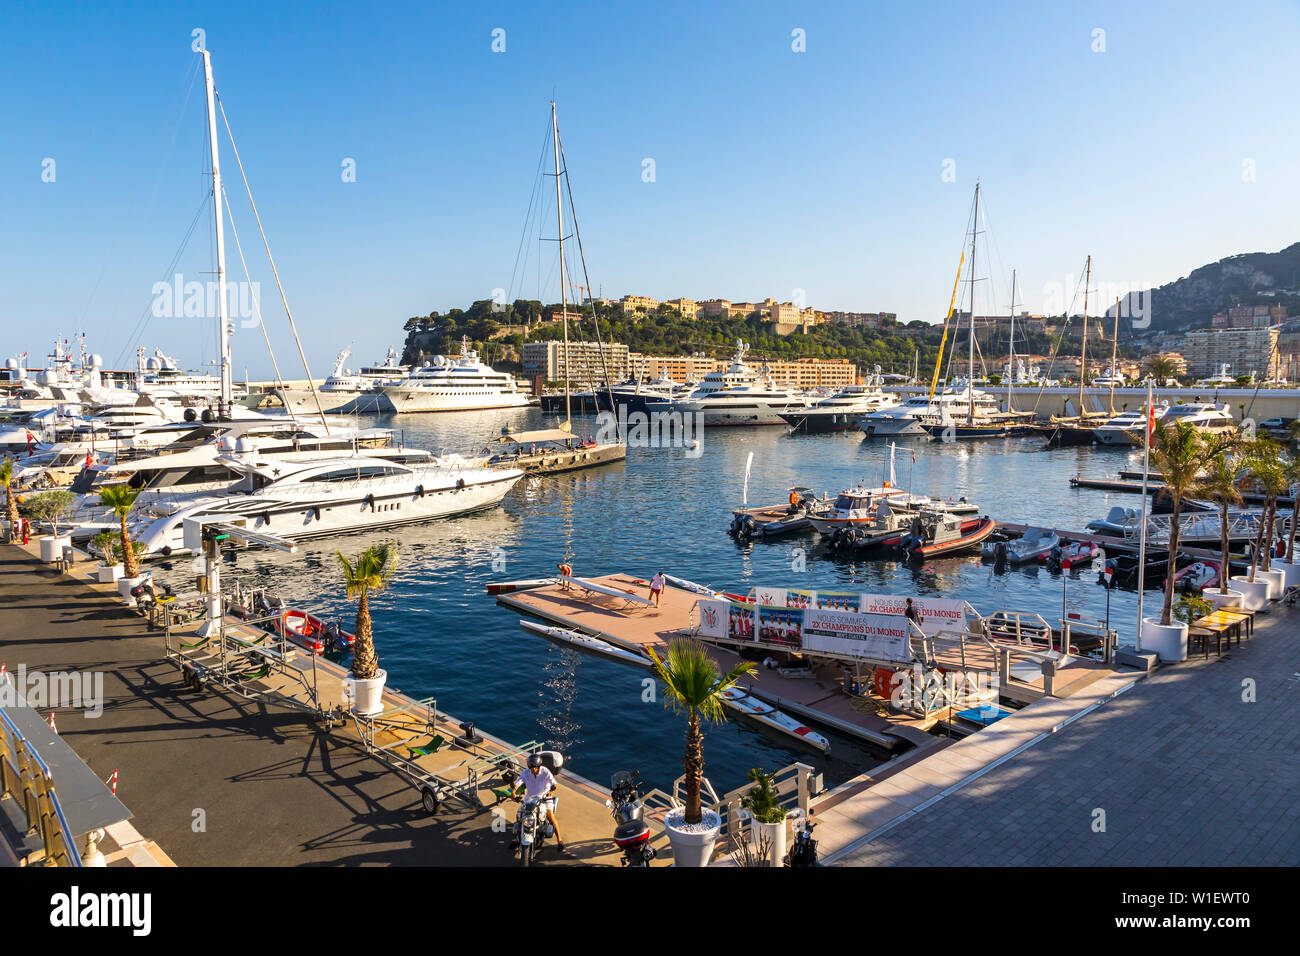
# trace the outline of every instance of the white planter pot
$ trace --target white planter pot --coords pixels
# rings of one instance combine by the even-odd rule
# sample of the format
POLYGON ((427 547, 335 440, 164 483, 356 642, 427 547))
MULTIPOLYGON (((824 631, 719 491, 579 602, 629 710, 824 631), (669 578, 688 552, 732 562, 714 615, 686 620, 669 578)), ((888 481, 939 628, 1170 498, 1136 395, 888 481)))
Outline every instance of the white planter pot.
POLYGON ((352 702, 352 711, 361 716, 371 716, 379 713, 383 710, 382 695, 387 674, 382 668, 377 671, 375 678, 360 681, 350 675, 343 680, 346 686, 345 691, 352 702))
POLYGON ((55 563, 62 555, 62 540, 53 536, 43 536, 39 538, 40 558, 43 563, 55 563))
POLYGON ((1286 588, 1300 586, 1300 562, 1294 563, 1290 563, 1280 560, 1276 560, 1272 562, 1271 567, 1276 570, 1282 571, 1284 575, 1286 588))
POLYGON ((749 825, 750 840, 756 850, 764 839, 769 843, 768 857, 771 867, 782 867, 787 848, 788 819, 777 823, 763 823, 755 821, 751 818, 749 825))
POLYGON ((1248 575, 1237 575, 1230 578, 1232 588, 1242 593, 1243 597, 1240 606, 1243 610, 1258 611, 1265 609, 1268 605, 1268 596, 1269 584, 1257 575, 1255 581, 1251 582, 1248 575))
POLYGON ((1268 583, 1268 599, 1275 600, 1282 598, 1285 593, 1285 574, 1282 570, 1271 567, 1267 570, 1261 570, 1257 572, 1257 580, 1262 579, 1268 583))
POLYGON ((1216 608, 1229 608, 1240 607, 1244 596, 1241 592, 1230 588, 1225 594, 1216 587, 1202 592, 1201 596, 1216 608))
POLYGON ((130 607, 136 606, 137 602, 134 596, 131 595, 131 589, 135 587, 145 579, 146 575, 140 575, 133 577, 121 577, 117 579, 117 586, 125 604, 130 607))
POLYGON ((1160 624, 1159 619, 1142 618, 1141 638, 1141 650, 1157 653, 1162 661, 1175 662, 1187 660, 1188 626, 1180 622, 1167 625, 1160 624))
POLYGON ((114 584, 123 576, 123 564, 120 563, 111 565, 100 564, 96 570, 98 583, 109 584, 114 584))
POLYGON ((684 822, 684 808, 678 808, 666 814, 665 825, 673 852, 674 865, 680 867, 706 867, 710 861, 721 825, 721 819, 717 813, 706 809, 702 810, 701 824, 688 826, 684 822))

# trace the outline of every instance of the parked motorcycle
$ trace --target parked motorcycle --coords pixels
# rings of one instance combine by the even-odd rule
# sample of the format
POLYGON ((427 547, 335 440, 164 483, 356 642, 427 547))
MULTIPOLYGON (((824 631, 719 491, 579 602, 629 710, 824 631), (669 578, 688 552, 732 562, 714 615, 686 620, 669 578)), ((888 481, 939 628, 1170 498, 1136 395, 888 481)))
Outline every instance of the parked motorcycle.
POLYGON ((809 816, 805 816, 796 830, 791 844, 784 859, 784 865, 791 867, 811 867, 817 865, 817 842, 813 837, 812 832, 816 825, 809 816))
MULTIPOLYGON (((519 851, 521 865, 529 866, 547 839, 555 837, 555 828, 548 819, 547 808, 555 797, 539 796, 527 796, 522 799, 512 831, 514 841, 519 851)), ((564 763, 564 757, 557 751, 539 751, 536 755, 553 775, 557 776, 564 763)), ((511 785, 518 783, 517 776, 511 785)))
POLYGON ((613 775, 611 782, 611 797, 605 804, 610 808, 616 824, 614 839, 616 845, 623 853, 622 866, 648 867, 656 855, 655 849, 651 846, 649 825, 643 820, 644 806, 640 796, 638 771, 619 771, 613 775))

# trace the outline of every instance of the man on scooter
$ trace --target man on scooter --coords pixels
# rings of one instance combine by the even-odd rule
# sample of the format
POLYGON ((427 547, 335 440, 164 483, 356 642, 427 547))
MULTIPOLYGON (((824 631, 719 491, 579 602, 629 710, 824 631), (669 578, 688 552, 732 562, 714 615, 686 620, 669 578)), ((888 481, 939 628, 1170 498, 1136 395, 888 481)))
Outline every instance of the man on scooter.
MULTIPOLYGON (((520 789, 522 788, 523 796, 544 798, 542 804, 549 822, 554 829, 558 853, 564 854, 565 848, 554 813, 558 798, 558 785, 553 773, 545 766, 541 754, 532 754, 528 760, 528 768, 518 779, 511 789, 511 797, 516 800, 521 800, 520 789)), ((518 848, 518 837, 511 842, 511 849, 518 848)))

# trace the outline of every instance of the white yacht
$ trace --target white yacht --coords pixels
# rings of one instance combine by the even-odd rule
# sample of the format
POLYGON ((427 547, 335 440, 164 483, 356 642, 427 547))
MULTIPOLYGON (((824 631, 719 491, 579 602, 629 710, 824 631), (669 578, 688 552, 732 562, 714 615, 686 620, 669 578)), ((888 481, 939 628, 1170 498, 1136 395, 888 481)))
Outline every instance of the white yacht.
POLYGON ((410 371, 404 379, 380 389, 397 413, 416 412, 432 412, 523 407, 530 403, 530 397, 509 373, 499 372, 482 363, 466 338, 462 344, 461 354, 452 360, 438 355, 434 362, 410 371))
POLYGON ((1238 429, 1227 404, 1220 406, 1210 403, 1178 403, 1170 406, 1162 417, 1164 422, 1188 422, 1205 434, 1235 434, 1238 429))
POLYGON ((299 462, 231 456, 223 461, 240 474, 240 480, 224 493, 194 500, 167 514, 155 517, 142 513, 131 533, 144 554, 168 556, 184 552, 184 519, 201 518, 225 521, 292 540, 388 528, 467 513, 498 504, 524 473, 518 469, 490 469, 471 462, 411 464, 359 455, 299 462))
POLYGON ((154 396, 163 396, 180 399, 199 399, 213 401, 219 399, 221 392, 221 377, 182 370, 174 359, 155 348, 154 356, 145 358, 145 348, 138 348, 137 353, 137 373, 135 387, 139 393, 154 396))
POLYGON ((1127 386, 1128 382, 1124 375, 1118 371, 1119 370, 1112 366, 1103 370, 1101 374, 1094 378, 1091 383, 1093 387, 1105 388, 1113 386, 1119 388, 1127 386))
POLYGON ((801 411, 811 405, 807 396, 777 386, 766 368, 758 375, 743 361, 749 345, 738 340, 736 355, 726 371, 709 373, 690 394, 670 403, 671 410, 686 414, 701 414, 704 426, 735 425, 783 425, 782 414, 801 411))
MULTIPOLYGON (((1104 424, 1093 430, 1092 435, 1099 444, 1118 446, 1131 446, 1139 444, 1143 441, 1143 432, 1147 418, 1146 407, 1124 412, 1110 419, 1104 424)), ((1169 406, 1166 402, 1155 406, 1155 418, 1160 419, 1167 411, 1169 406)))
POLYGON ((1236 378, 1230 374, 1230 365, 1222 363, 1217 374, 1213 376, 1199 380, 1195 383, 1197 387, 1230 388, 1237 386, 1236 378))
POLYGON ((864 415, 858 419, 859 427, 870 436, 926 435, 925 425, 948 424, 955 421, 967 421, 970 417, 973 397, 974 421, 978 423, 997 421, 1006 417, 995 398, 988 393, 977 390, 971 391, 966 388, 948 388, 935 395, 933 401, 925 394, 913 396, 898 404, 864 415))
POLYGON ((858 418, 896 404, 895 397, 882 391, 878 383, 850 385, 798 412, 785 413, 781 416, 794 430, 809 433, 841 432, 857 428, 858 418))
POLYGON ((1036 366, 1027 367, 1022 359, 1016 358, 1014 372, 1009 361, 1005 369, 1003 377, 1003 385, 1009 384, 1014 388, 1056 387, 1061 384, 1059 380, 1044 377, 1040 367, 1036 366))

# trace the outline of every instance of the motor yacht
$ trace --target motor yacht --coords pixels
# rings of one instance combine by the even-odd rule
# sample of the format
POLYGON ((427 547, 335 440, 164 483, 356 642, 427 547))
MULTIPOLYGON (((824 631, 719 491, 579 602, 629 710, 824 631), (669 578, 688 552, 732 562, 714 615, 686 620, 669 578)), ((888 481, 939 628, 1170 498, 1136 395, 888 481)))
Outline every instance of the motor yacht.
POLYGON ((234 454, 223 461, 241 475, 238 482, 222 494, 195 499, 168 513, 144 512, 133 523, 132 536, 145 556, 185 553, 184 522, 190 518, 233 523, 291 540, 389 528, 467 513, 497 505, 523 475, 520 469, 491 469, 466 460, 411 464, 359 455, 297 462, 234 454))
POLYGON ((530 403, 530 397, 509 373, 499 372, 480 362, 477 352, 470 348, 466 338, 459 356, 453 359, 437 356, 434 362, 410 371, 404 379, 380 388, 397 413, 491 409, 524 407, 530 403))

